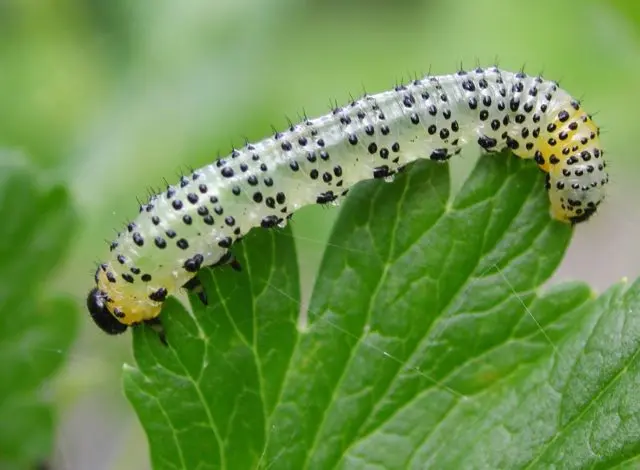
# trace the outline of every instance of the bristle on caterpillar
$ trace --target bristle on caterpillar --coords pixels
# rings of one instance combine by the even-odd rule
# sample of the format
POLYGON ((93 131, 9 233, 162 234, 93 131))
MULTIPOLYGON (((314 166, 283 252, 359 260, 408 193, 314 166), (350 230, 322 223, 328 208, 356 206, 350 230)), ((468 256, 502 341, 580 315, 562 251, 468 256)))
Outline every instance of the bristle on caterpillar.
POLYGON ((200 268, 230 261, 230 247, 254 227, 270 228, 283 225, 296 210, 310 204, 334 204, 346 195, 350 187, 363 180, 390 177, 412 161, 422 158, 443 162, 459 153, 466 144, 478 145, 488 152, 508 148, 519 157, 534 160, 546 176, 552 218, 573 224, 590 219, 604 199, 604 187, 608 181, 598 128, 576 100, 554 82, 520 72, 514 73, 493 67, 440 76, 428 76, 384 92, 352 100, 344 107, 333 105, 329 114, 313 119, 307 118, 257 143, 250 143, 209 165, 180 176, 178 183, 140 204, 140 213, 110 245, 110 258, 96 270, 94 287, 88 296, 87 306, 97 325, 109 334, 121 334, 128 326, 150 321, 157 317, 166 298, 191 282, 200 268))

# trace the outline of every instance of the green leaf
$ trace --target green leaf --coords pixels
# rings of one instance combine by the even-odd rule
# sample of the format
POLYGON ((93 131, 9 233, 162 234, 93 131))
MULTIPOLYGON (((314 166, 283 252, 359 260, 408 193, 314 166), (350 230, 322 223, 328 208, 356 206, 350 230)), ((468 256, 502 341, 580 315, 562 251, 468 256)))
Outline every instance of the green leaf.
POLYGON ((66 252, 70 236, 75 226, 75 215, 71 209, 66 191, 60 187, 46 187, 33 169, 17 162, 9 163, 4 154, 0 169, 0 292, 0 418, 0 469, 29 468, 49 457, 53 449, 53 411, 47 396, 46 381, 61 365, 76 334, 77 326, 77 311, 74 303, 67 299, 53 298, 46 295, 46 285, 51 273, 66 252))
POLYGON ((154 468, 300 469, 565 468, 632 466, 640 461, 640 400, 636 399, 639 374, 638 354, 640 285, 614 287, 597 299, 584 283, 567 283, 542 291, 541 287, 557 268, 570 240, 572 228, 550 219, 543 175, 531 163, 506 155, 483 156, 460 192, 450 199, 448 167, 420 161, 389 184, 379 181, 362 182, 347 198, 329 241, 308 309, 308 323, 296 330, 297 313, 301 308, 293 243, 289 231, 256 231, 235 252, 246 269, 240 275, 228 269, 204 270, 201 275, 211 302, 206 309, 191 297, 193 315, 172 299, 162 313, 171 346, 164 348, 150 330, 138 328, 134 333, 135 366, 125 366, 125 390, 147 432, 154 468))

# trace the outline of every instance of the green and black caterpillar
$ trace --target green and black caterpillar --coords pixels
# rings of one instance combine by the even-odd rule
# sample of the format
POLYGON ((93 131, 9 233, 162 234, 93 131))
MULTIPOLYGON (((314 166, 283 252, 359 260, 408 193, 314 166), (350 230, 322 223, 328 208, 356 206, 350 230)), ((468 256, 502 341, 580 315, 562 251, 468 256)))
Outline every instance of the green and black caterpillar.
POLYGON ((315 119, 307 119, 257 143, 249 143, 209 165, 194 171, 141 206, 139 216, 111 243, 109 259, 97 269, 94 288, 88 294, 87 307, 96 324, 109 334, 123 333, 128 326, 156 319, 167 296, 184 287, 193 287, 200 267, 233 262, 230 252, 232 245, 254 227, 270 228, 283 225, 294 212, 305 205, 338 203, 354 184, 366 179, 391 177, 409 163, 418 159, 428 159, 443 162, 460 152, 466 144, 478 145, 487 152, 508 148, 520 158, 532 158, 547 175, 546 186, 550 200, 552 218, 574 224, 591 218, 604 198, 604 187, 608 179, 597 127, 578 102, 554 82, 520 72, 514 73, 491 67, 439 76, 428 76, 377 94, 366 95, 315 119))

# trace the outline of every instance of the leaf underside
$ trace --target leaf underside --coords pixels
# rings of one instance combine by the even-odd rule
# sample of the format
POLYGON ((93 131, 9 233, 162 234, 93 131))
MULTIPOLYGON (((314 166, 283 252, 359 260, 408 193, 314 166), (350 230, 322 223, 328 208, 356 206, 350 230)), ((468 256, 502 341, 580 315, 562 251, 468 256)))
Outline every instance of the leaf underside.
POLYGON ((161 316, 171 345, 165 348, 148 328, 134 330, 135 366, 124 366, 125 390, 148 435, 154 468, 219 469, 338 469, 608 468, 638 465, 640 448, 638 340, 640 285, 615 285, 597 299, 586 284, 575 282, 539 289, 559 265, 572 235, 569 226, 550 220, 543 175, 529 162, 504 154, 483 156, 460 192, 450 198, 448 166, 426 161, 417 163, 392 182, 364 181, 350 192, 329 240, 306 313, 309 322, 299 329, 300 291, 296 254, 290 230, 255 230, 233 251, 245 270, 240 274, 224 267, 199 273, 209 296, 208 308, 191 297, 192 313, 170 298, 161 316))

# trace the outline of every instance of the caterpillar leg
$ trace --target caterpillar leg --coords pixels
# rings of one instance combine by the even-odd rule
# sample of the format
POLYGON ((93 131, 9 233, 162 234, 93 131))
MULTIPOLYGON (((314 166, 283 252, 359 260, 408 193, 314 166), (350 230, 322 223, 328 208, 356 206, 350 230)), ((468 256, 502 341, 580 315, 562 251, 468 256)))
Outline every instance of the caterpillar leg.
POLYGON ((229 265, 233 270, 237 272, 241 272, 242 268, 239 262, 235 256, 231 252, 227 252, 220 260, 210 266, 211 267, 216 267, 225 265, 229 265))
MULTIPOLYGON (((182 288, 186 289, 189 293, 196 294, 203 305, 208 306, 208 299, 204 288, 198 276, 195 276, 184 284, 182 288)), ((231 252, 228 252, 217 262, 209 266, 211 268, 225 265, 229 265, 235 272, 241 272, 242 268, 239 262, 231 252)))
POLYGON ((195 276, 182 286, 185 289, 189 292, 197 295, 202 304, 206 306, 208 305, 208 299, 206 293, 202 284, 199 278, 195 276))
POLYGON ((144 320, 144 324, 149 327, 154 331, 155 331, 158 336, 159 340, 161 341, 164 346, 168 346, 168 344, 165 331, 161 321, 159 317, 155 317, 147 320, 144 320))

